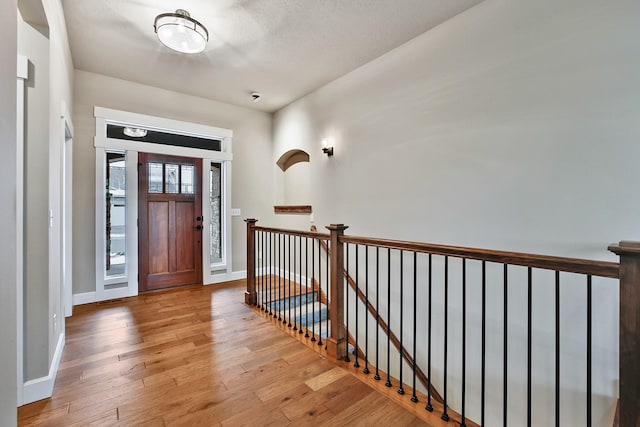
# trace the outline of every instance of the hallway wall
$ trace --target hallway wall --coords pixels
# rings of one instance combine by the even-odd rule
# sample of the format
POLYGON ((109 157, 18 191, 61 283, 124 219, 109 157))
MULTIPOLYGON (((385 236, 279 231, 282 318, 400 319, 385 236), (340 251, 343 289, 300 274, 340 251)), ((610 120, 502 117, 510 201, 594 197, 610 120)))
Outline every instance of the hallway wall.
MULTIPOLYGON (((0 197, 3 207, 0 211, 0 234, 4 241, 0 248, 0 271, 2 271, 2 280, 0 288, 0 340, 3 344, 0 348, 0 420, 0 425, 11 426, 16 424, 16 380, 17 374, 16 345, 16 282, 17 278, 16 263, 17 238, 16 233, 16 133, 16 68, 9 66, 0 67, 0 103, 0 197)), ((0 38, 4 41, 0 50, 0 64, 15 64, 17 55, 17 11, 15 2, 0 2, 0 38)))
MULTIPOLYGON (((640 197, 635 184, 640 181, 640 120, 640 78, 640 3, 634 0, 540 1, 486 0, 430 31, 276 112, 274 120, 274 160, 293 147, 311 153, 311 201, 319 230, 329 223, 345 223, 349 234, 616 261, 606 245, 621 240, 640 240, 640 197), (329 159, 321 153, 321 139, 333 138, 336 154, 329 159)), ((595 317, 596 425, 609 422, 615 407, 617 361, 617 290, 605 284, 595 289, 594 298, 603 307, 595 317)), ((548 365, 548 307, 543 306, 535 313, 541 350, 533 355, 540 369, 548 365)), ((584 338, 566 336, 571 345, 563 351, 564 362, 579 374, 584 363, 584 338)), ((548 403, 549 378, 543 373, 536 380, 535 414, 548 403)), ((567 300, 584 301, 584 286, 565 286, 567 300)), ((495 348, 490 357, 499 357, 501 329, 495 325, 488 338, 495 348)), ((565 326, 584 323, 584 313, 571 309, 565 326)), ((490 324, 500 325, 501 308, 496 304, 489 306, 490 324)), ((572 389, 583 383, 564 383, 563 400, 574 402, 572 389)), ((535 301, 544 301, 550 293, 538 286, 535 301)), ((477 416, 477 402, 469 402, 473 416, 477 416)), ((517 325, 524 325, 521 315, 511 320, 517 325)), ((581 408, 574 423, 583 424, 581 408)), ((477 324, 477 311, 469 324, 477 324)), ((522 287, 512 295, 522 297, 522 287)), ((514 397, 522 390, 513 388, 514 397)), ((491 369, 500 370, 497 361, 491 369)))

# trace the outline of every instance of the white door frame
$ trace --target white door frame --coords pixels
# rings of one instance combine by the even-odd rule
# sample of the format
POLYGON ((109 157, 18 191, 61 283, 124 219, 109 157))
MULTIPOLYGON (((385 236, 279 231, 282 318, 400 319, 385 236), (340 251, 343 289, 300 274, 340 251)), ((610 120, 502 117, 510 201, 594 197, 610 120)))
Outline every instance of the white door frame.
MULTIPOLYGON (((138 216, 138 176, 137 165, 139 152, 171 155, 203 159, 203 169, 207 162, 219 162, 225 164, 226 199, 225 218, 230 215, 231 198, 230 194, 231 182, 232 140, 233 130, 221 128, 99 107, 94 107, 94 114, 96 121, 96 134, 94 140, 96 151, 96 247, 95 251, 96 267, 96 301, 138 295, 138 232, 137 228, 138 216), (105 264, 104 254, 105 242, 104 236, 105 224, 104 170, 106 150, 121 151, 126 153, 126 183, 133 183, 126 195, 127 270, 126 275, 115 279, 104 278, 105 264), (127 140, 108 138, 106 132, 107 124, 129 125, 179 134, 219 139, 222 143, 221 152, 192 148, 172 146, 127 140), (122 283, 121 287, 110 287, 109 285, 122 283)), ((203 283, 211 283, 211 266, 209 250, 204 248, 207 239, 203 239, 203 283)), ((203 224, 206 230, 209 224, 207 217, 209 199, 208 191, 203 191, 202 198, 204 219, 203 224)), ((226 238, 226 268, 230 272, 231 264, 231 238, 226 238)), ((205 174, 203 170, 203 189, 209 189, 207 182, 204 178, 205 174)), ((227 217, 227 224, 231 224, 227 217)))

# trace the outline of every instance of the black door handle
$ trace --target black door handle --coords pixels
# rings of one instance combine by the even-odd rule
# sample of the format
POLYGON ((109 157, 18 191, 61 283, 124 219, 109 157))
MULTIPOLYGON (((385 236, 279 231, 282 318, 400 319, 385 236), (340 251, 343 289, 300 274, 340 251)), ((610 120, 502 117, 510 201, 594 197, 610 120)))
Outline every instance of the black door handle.
POLYGON ((196 219, 196 221, 202 221, 203 219, 203 217, 201 216, 197 216, 196 219))
POLYGON ((203 226, 201 225, 196 225, 198 226, 194 227, 194 229, 199 231, 203 229, 203 226))

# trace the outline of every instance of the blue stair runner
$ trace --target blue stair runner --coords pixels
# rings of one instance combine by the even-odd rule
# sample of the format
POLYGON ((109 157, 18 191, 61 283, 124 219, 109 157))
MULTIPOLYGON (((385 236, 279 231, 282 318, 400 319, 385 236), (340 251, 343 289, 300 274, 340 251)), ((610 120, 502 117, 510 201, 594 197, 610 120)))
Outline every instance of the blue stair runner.
POLYGON ((320 334, 321 338, 327 338, 329 333, 328 328, 328 313, 327 306, 317 300, 317 292, 310 292, 274 301, 267 305, 275 312, 279 312, 284 316, 290 314, 292 324, 294 323, 300 325, 316 335, 320 334))

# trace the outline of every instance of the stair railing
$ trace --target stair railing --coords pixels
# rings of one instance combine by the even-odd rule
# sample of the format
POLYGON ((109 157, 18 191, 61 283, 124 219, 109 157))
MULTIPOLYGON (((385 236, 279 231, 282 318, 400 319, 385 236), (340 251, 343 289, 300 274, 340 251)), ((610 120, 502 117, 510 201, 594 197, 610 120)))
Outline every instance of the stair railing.
POLYGON ((328 339, 332 323, 330 307, 328 303, 331 292, 329 288, 330 260, 326 255, 323 257, 322 247, 329 244, 330 235, 321 233, 287 230, 275 228, 257 227, 254 219, 247 220, 247 261, 247 290, 245 294, 245 303, 256 306, 294 331, 327 348, 332 355, 333 348, 328 339))
MULTIPOLYGON (((616 279, 619 283, 619 425, 625 427, 640 426, 640 243, 621 242, 608 248, 621 257, 618 263, 350 236, 344 234, 345 226, 339 223, 329 226, 330 235, 316 233, 256 227, 255 220, 247 220, 247 303, 256 304, 259 300, 256 282, 264 279, 264 267, 257 265, 256 233, 279 233, 284 235, 303 236, 317 243, 318 254, 322 241, 326 242, 331 250, 324 265, 321 258, 312 262, 324 274, 325 283, 318 281, 320 289, 326 289, 329 313, 329 332, 326 344, 328 354, 338 359, 348 359, 347 336, 353 330, 356 343, 355 365, 368 374, 375 368, 375 380, 386 371, 386 384, 391 386, 391 371, 397 380, 398 394, 410 392, 412 401, 426 400, 426 411, 438 410, 444 421, 450 420, 453 407, 458 413, 455 418, 461 425, 507 425, 507 421, 516 425, 534 425, 541 412, 533 398, 538 386, 533 377, 534 345, 541 330, 533 321, 541 306, 553 308, 553 408, 547 408, 558 427, 570 419, 571 425, 593 425, 593 333, 594 287, 600 291, 608 289, 608 283, 599 278, 616 279), (562 369, 574 368, 564 361, 562 350, 571 345, 560 340, 568 335, 585 344, 583 410, 571 399, 572 408, 561 405, 568 385, 562 383, 562 369), (522 326, 509 320, 517 313, 519 303, 526 317, 522 347, 526 352, 523 380, 523 399, 515 392, 521 388, 511 380, 516 367, 508 353, 521 343, 510 332, 522 326), (395 360, 389 355, 380 362, 378 357, 381 347, 389 353, 389 333, 386 346, 378 344, 380 327, 395 328, 401 349, 411 348, 411 363, 401 356, 395 360), (487 374, 487 332, 495 333, 497 319, 502 321, 502 358, 491 358, 491 373, 487 374), (561 320, 566 311, 572 312, 584 310, 586 330, 561 333, 561 320), (416 382, 418 361, 427 365, 425 396, 415 391, 421 387, 416 382), (432 378, 442 392, 443 405, 435 405, 431 395, 432 378), (541 288, 552 289, 551 298, 534 304, 534 297, 541 288), (567 291, 582 293, 585 304, 564 296, 567 291), (494 309, 497 300, 503 308, 501 313, 487 312, 488 301, 494 309), (501 387, 496 382, 495 364, 502 365, 501 387), (479 383, 472 387, 468 383, 476 376, 470 366, 478 369, 479 383), (387 313, 387 324, 380 323, 381 316, 370 313, 373 305, 376 313, 387 313), (488 376, 491 381, 491 404, 487 404, 488 376), (355 283, 355 291, 347 291, 350 275, 355 283), (496 388, 501 388, 502 402, 496 403, 496 388), (375 333, 375 345, 370 344, 369 333, 375 333), (478 331, 479 345, 472 348, 475 338, 478 331), (479 352, 479 360, 472 357, 479 352)), ((257 242, 268 242, 263 235, 257 242)), ((315 277, 308 283, 313 288, 315 277)))
MULTIPOLYGON (((401 347, 401 343, 397 336, 387 323, 384 315, 379 312, 379 293, 376 291, 376 301, 375 305, 370 301, 368 297, 358 286, 355 280, 349 274, 345 268, 344 273, 345 279, 357 298, 364 304, 370 317, 375 318, 376 325, 379 326, 376 336, 377 341, 379 338, 379 331, 387 337, 388 345, 393 345, 397 351, 408 365, 415 366, 416 375, 418 380, 423 387, 430 387, 430 394, 435 401, 441 403, 443 402, 442 398, 436 389, 430 384, 426 375, 422 367, 414 361, 411 353, 406 348, 401 347)), ((350 343, 364 356, 354 338, 349 335, 347 326, 347 335, 350 343)), ((380 380, 380 366, 376 362, 374 379, 380 380)), ((326 254, 330 254, 329 247, 321 241, 322 248, 326 254)), ((347 297, 346 309, 348 318, 349 303, 347 297)), ((311 226, 311 232, 317 231, 315 226, 311 226)), ((348 353, 344 360, 350 361, 348 353)), ((386 384, 391 384, 389 379, 386 384)))

